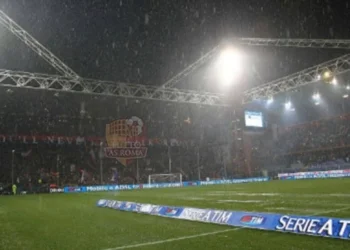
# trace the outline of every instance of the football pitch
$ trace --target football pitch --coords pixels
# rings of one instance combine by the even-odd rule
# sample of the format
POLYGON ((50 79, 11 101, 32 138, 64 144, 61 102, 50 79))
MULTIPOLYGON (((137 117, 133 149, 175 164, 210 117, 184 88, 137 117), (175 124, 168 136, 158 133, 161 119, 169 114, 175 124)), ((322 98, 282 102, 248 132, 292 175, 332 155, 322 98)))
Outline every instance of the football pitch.
POLYGON ((56 194, 9 196, 0 197, 0 250, 10 249, 41 250, 55 249, 60 250, 112 250, 125 249, 152 250, 165 249, 169 250, 190 249, 214 250, 232 249, 243 250, 248 249, 305 250, 350 249, 350 242, 346 240, 338 240, 326 238, 231 227, 219 225, 181 220, 114 210, 106 208, 98 208, 96 204, 97 200, 104 198, 113 200, 132 201, 162 205, 195 207, 239 211, 271 212, 283 214, 308 215, 323 215, 329 217, 350 218, 350 179, 322 179, 317 180, 283 181, 275 181, 260 183, 253 183, 177 188, 71 194, 56 194))

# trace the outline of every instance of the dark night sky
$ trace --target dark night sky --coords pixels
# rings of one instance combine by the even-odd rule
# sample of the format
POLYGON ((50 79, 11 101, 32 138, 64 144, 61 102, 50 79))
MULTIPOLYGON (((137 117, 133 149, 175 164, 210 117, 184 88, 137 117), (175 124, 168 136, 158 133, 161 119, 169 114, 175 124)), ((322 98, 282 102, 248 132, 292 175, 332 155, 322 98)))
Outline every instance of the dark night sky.
MULTIPOLYGON (((350 39, 350 1, 340 0, 303 0, 280 0, 204 1, 160 0, 148 1, 136 0, 132 1, 122 0, 0 0, 0 8, 79 74, 86 77, 146 84, 160 85, 173 75, 181 70, 223 39, 232 36, 290 38, 327 38, 350 39)), ((342 51, 325 51, 305 49, 246 48, 252 56, 247 71, 247 81, 249 86, 257 84, 257 78, 250 73, 250 68, 255 67, 261 76, 261 81, 266 82, 346 53, 342 51)), ((55 73, 55 71, 8 32, 1 27, 0 34, 0 68, 47 73, 55 73)))

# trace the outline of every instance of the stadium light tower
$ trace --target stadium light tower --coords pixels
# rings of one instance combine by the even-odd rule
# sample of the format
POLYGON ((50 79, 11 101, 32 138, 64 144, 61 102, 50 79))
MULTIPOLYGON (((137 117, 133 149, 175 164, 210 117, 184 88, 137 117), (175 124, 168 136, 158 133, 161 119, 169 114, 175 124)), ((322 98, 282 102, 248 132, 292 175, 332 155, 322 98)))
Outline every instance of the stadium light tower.
POLYGON ((334 76, 331 82, 331 84, 336 85, 337 85, 338 82, 336 78, 334 76))
POLYGON ((312 97, 314 100, 318 101, 320 98, 320 94, 317 92, 313 94, 312 97))
POLYGON ((289 100, 287 101, 286 101, 284 105, 286 110, 292 110, 292 104, 290 100, 289 100))
POLYGON ((220 54, 216 64, 216 73, 217 71, 219 82, 225 86, 226 86, 232 83, 238 76, 241 71, 242 56, 240 52, 233 48, 228 48, 224 50, 220 53, 220 54))
POLYGON ((274 100, 272 96, 270 96, 267 101, 267 104, 269 104, 273 103, 274 100))

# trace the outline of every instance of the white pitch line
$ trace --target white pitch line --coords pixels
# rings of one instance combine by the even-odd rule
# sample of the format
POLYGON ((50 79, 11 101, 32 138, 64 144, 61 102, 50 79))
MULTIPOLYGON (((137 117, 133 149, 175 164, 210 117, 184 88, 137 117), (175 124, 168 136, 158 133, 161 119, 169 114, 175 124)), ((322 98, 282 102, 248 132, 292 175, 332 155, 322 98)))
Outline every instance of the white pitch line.
POLYGON ((129 245, 113 248, 103 249, 106 250, 116 250, 134 248, 141 247, 145 246, 161 244, 171 242, 184 240, 201 237, 212 235, 214 235, 227 232, 234 231, 241 229, 242 228, 232 228, 234 229, 229 229, 211 232, 193 235, 189 236, 185 236, 176 238, 173 238, 165 240, 156 241, 143 243, 131 245, 129 245))
POLYGON ((348 207, 345 207, 337 209, 330 210, 324 211, 318 212, 320 213, 312 214, 312 216, 319 215, 327 214, 332 213, 343 211, 348 210, 350 209, 350 206, 346 206, 348 207))
MULTIPOLYGON (((172 238, 165 240, 141 243, 132 245, 120 246, 121 247, 102 249, 105 250, 117 250, 133 248, 141 247, 145 246, 161 244, 175 241, 179 241, 189 239, 201 237, 210 235, 214 235, 227 232, 240 230, 241 229, 247 229, 243 227, 240 228, 236 228, 223 230, 206 233, 198 234, 197 235, 185 236, 176 238, 172 238)), ((323 211, 316 213, 311 214, 310 216, 314 216, 326 214, 343 211, 350 209, 350 206, 342 208, 331 210, 323 211)), ((307 215, 302 215, 305 216, 307 215)))

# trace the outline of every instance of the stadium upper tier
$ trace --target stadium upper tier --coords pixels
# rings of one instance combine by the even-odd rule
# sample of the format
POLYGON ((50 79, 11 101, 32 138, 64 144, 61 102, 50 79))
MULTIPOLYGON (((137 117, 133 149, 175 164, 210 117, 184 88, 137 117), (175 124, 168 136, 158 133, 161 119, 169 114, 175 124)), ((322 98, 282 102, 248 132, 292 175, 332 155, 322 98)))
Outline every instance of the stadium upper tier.
POLYGON ((187 139, 193 139, 201 137, 201 133, 205 133, 204 138, 223 137, 222 131, 229 133, 227 124, 230 124, 230 116, 228 110, 215 107, 201 107, 184 104, 170 103, 160 106, 158 102, 139 100, 118 99, 107 97, 95 97, 60 94, 27 90, 16 90, 14 91, 0 92, 0 104, 2 108, 0 111, 0 128, 2 133, 15 134, 54 134, 70 136, 84 135, 85 136, 98 136, 105 137, 105 132, 106 124, 119 119, 126 119, 136 116, 142 119, 148 136, 153 137, 187 139), (207 129, 211 127, 218 127, 214 130, 207 129))
MULTIPOLYGON (((336 117, 287 128, 280 128, 274 141, 271 131, 268 131, 263 135, 253 137, 251 145, 244 139, 244 148, 233 149, 229 145, 233 145, 232 130, 232 118, 228 111, 214 107, 199 107, 180 104, 159 105, 155 102, 107 98, 93 98, 84 96, 72 98, 68 95, 20 90, 0 92, 0 104, 3 108, 0 112, 0 134, 13 136, 22 135, 94 136, 104 138, 106 133, 106 125, 118 119, 126 119, 136 116, 143 120, 148 138, 153 138, 186 140, 191 143, 169 150, 167 146, 149 147, 146 158, 130 164, 129 168, 120 168, 120 176, 142 179, 150 173, 164 173, 169 171, 169 161, 171 157, 172 171, 183 173, 185 179, 198 179, 198 172, 202 172, 202 177, 235 177, 245 173, 245 165, 251 164, 252 171, 248 175, 260 175, 263 169, 293 167, 309 167, 339 159, 344 163, 349 162, 349 154, 350 138, 348 134, 350 127, 349 116, 336 117), (251 156, 246 155, 246 147, 250 147, 251 156), (251 157, 251 163, 246 161, 251 157)), ((11 173, 10 168, 14 162, 16 173, 20 176, 31 174, 37 177, 38 169, 44 169, 44 173, 56 172, 58 167, 60 173, 70 173, 65 177, 61 176, 60 181, 76 182, 81 177, 78 171, 72 175, 68 170, 72 164, 78 169, 84 169, 90 173, 89 182, 99 180, 99 145, 84 144, 79 146, 69 145, 64 146, 43 144, 32 145, 18 142, 14 143, 1 143, 0 165, 4 166, 0 172, 1 178, 9 179, 11 173), (32 156, 31 160, 23 159, 27 154, 32 156), (13 160, 11 150, 16 150, 13 160)), ((103 162, 107 169, 117 166, 115 158, 103 162)))
MULTIPOLYGON (((252 154, 254 163, 267 168, 280 167, 307 167, 324 166, 324 162, 331 162, 338 159, 342 162, 349 163, 350 149, 350 136, 349 132, 350 126, 350 114, 339 116, 283 128, 280 128, 274 140, 267 134, 261 137, 257 137, 253 139, 253 149, 252 154)), ((337 167, 341 167, 340 162, 337 167)), ((335 164, 327 164, 334 166, 335 164)))

